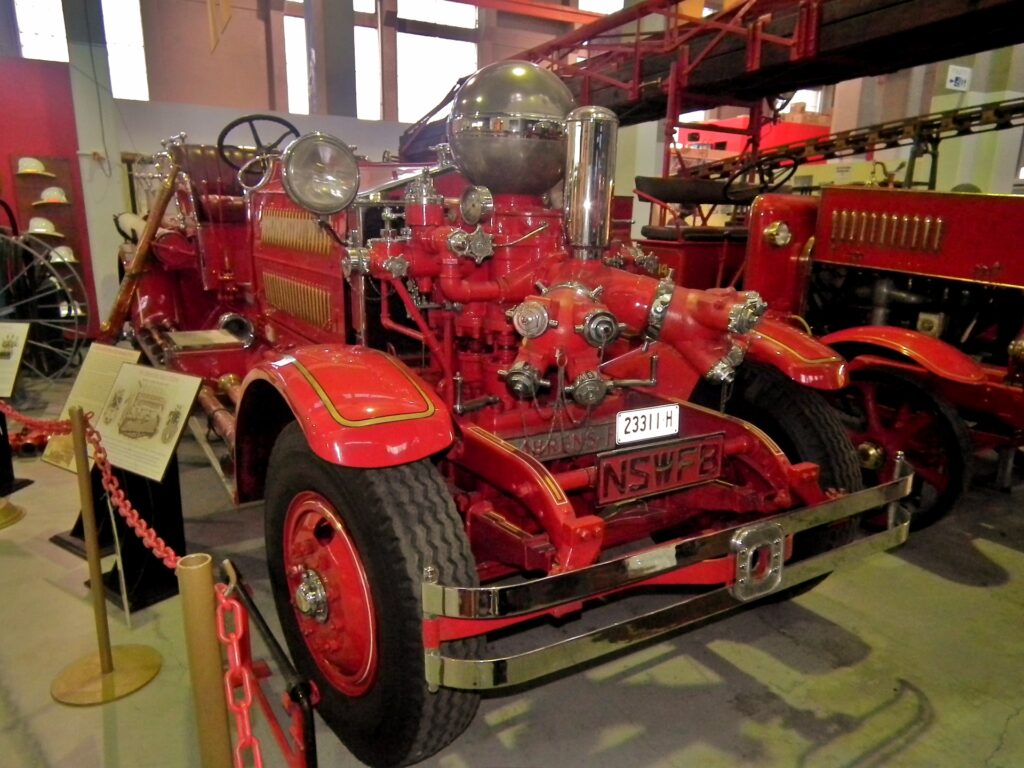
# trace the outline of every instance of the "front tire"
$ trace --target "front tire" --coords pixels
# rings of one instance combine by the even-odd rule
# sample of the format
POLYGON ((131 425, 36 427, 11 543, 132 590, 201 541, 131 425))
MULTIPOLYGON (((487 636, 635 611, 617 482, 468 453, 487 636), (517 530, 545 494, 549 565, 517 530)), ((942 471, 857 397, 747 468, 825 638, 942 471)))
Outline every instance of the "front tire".
MULTIPOLYGON (((791 463, 811 462, 819 466, 821 488, 853 492, 861 490, 863 486, 856 454, 837 415, 817 392, 797 384, 777 369, 748 363, 738 369, 732 392, 725 404, 725 413, 752 423, 766 433, 778 444, 791 463)), ((849 519, 832 525, 816 527, 794 536, 792 563, 850 542, 856 535, 856 523, 849 519)), ((825 579, 824 575, 777 593, 784 599, 801 595, 825 579)), ((722 390, 709 388, 699 393, 698 399, 709 405, 720 405, 722 390)))
MULTIPOLYGON (((318 708, 324 719, 357 758, 371 766, 402 766, 421 761, 451 743, 471 723, 480 701, 477 694, 446 689, 430 694, 425 685, 420 588, 425 567, 434 566, 442 583, 476 586, 476 570, 460 518, 441 476, 429 461, 377 469, 357 469, 335 466, 314 455, 297 423, 284 428, 272 451, 267 479, 266 524, 268 566, 278 615, 297 669, 316 683, 322 697, 318 708)), ((484 641, 473 639, 451 644, 446 654, 478 655, 484 641)))
POLYGON ((733 392, 725 407, 727 413, 751 422, 767 433, 779 446, 791 462, 813 462, 820 467, 820 483, 823 489, 833 489, 851 492, 862 490, 863 485, 856 454, 847 436, 843 425, 825 399, 815 391, 797 384, 781 372, 773 368, 747 364, 738 370, 733 392))

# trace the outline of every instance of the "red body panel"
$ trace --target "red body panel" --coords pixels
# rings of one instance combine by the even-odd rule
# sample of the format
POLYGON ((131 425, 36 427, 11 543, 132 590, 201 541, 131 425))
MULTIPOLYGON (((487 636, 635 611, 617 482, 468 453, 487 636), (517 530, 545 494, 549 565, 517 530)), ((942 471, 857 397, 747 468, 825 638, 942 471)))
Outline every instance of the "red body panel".
MULTIPOLYGON (((314 452, 325 460, 345 466, 370 467, 392 466, 425 458, 449 447, 455 438, 449 411, 428 385, 396 358, 369 348, 333 345, 295 349, 293 354, 258 366, 246 377, 243 393, 256 381, 266 381, 273 385, 289 404, 314 452)), ((248 427, 239 420, 240 433, 248 427)))
POLYGON ((985 362, 1006 360, 1006 344, 1022 332, 1017 291, 1024 287, 1024 263, 1008 250, 1024 236, 1024 201, 1021 197, 848 187, 824 189, 820 199, 767 195, 758 198, 751 211, 752 229, 744 287, 760 291, 774 314, 805 316, 816 328, 832 326, 820 339, 852 359, 850 369, 884 368, 922 379, 963 413, 973 427, 975 443, 979 448, 1023 443, 1024 390, 1006 367, 985 362), (793 235, 791 243, 780 249, 757 235, 775 221, 785 221, 793 235), (930 336, 914 328, 931 329, 930 336))
POLYGON ((674 242, 654 240, 642 240, 638 243, 645 252, 655 255, 659 260, 659 276, 668 276, 670 268, 678 285, 708 287, 730 284, 744 262, 745 243, 724 238, 719 241, 711 242, 674 242))
POLYGON ((897 353, 936 375, 961 384, 979 384, 985 381, 985 373, 983 367, 961 351, 935 338, 913 331, 885 326, 867 326, 847 329, 822 337, 823 343, 840 348, 844 345, 857 345, 858 350, 863 349, 864 345, 897 353))
POLYGON ((845 361, 833 350, 816 340, 805 332, 769 316, 763 320, 751 334, 751 342, 747 352, 747 359, 776 367, 792 379, 806 386, 824 390, 839 389, 847 385, 845 361))
MULTIPOLYGON (((388 467, 439 455, 483 575, 570 570, 594 563, 606 549, 643 539, 655 531, 682 526, 704 531, 721 513, 756 517, 778 511, 798 500, 813 504, 824 500, 814 465, 793 466, 764 433, 717 413, 690 406, 685 429, 649 456, 640 445, 629 449, 628 464, 609 469, 623 488, 613 494, 596 486, 615 451, 615 413, 626 409, 688 398, 700 379, 730 365, 739 351, 810 386, 834 390, 846 381, 842 359, 781 320, 764 320, 760 333, 746 334, 757 299, 730 288, 677 287, 591 259, 574 259, 566 247, 561 211, 530 195, 497 194, 481 235, 489 239, 490 252, 477 259, 451 245, 474 228, 451 224, 442 201, 452 189, 405 205, 406 228, 361 233, 367 245, 357 249, 340 245, 357 225, 354 211, 330 217, 335 236, 287 197, 275 177, 245 198, 248 225, 214 220, 183 231, 158 258, 161 266, 138 294, 136 321, 160 342, 165 363, 205 378, 209 410, 225 399, 237 406, 233 437, 239 500, 259 499, 275 439, 290 421, 297 420, 313 452, 327 462, 358 468, 388 467), (238 344, 189 351, 175 350, 166 331, 213 328, 222 313, 234 313, 238 344), (508 313, 522 302, 542 308, 551 323, 532 336, 519 332, 508 313), (715 445, 713 472, 687 476, 687 439, 715 445), (603 440, 602 447, 537 456, 523 448, 552 439, 557 447, 588 437, 603 440), (676 480, 648 484, 651 462, 668 460, 678 463, 676 480), (581 330, 605 315, 611 340, 596 343, 581 330), (600 381, 598 399, 573 398, 600 381), (351 341, 375 342, 385 338, 389 354, 351 341), (627 510, 606 520, 596 510, 613 506, 627 510), (514 390, 506 379, 513 368, 523 390, 514 390), (189 284, 203 300, 174 292, 189 284), (245 378, 239 391, 228 375, 245 378), (183 246, 195 243, 196 258, 183 246)), ((684 281, 729 283, 742 265, 742 241, 735 238, 700 245, 676 266, 684 281)), ((436 190, 459 181, 445 176, 436 190)))
POLYGON ((749 219, 751 233, 743 281, 744 288, 757 291, 768 304, 772 312, 781 315, 803 316, 807 299, 806 287, 810 273, 812 243, 817 217, 818 201, 812 198, 787 195, 762 195, 755 199, 749 219), (777 246, 766 241, 762 233, 776 222, 784 222, 791 232, 791 240, 787 245, 777 246))
POLYGON ((822 195, 814 259, 819 261, 914 274, 937 276, 995 285, 1024 286, 1024 260, 1015 257, 1011 249, 1024 240, 1024 198, 1012 196, 958 194, 853 187, 826 189, 822 195))
MULTIPOLYGON (((283 323, 308 340, 335 342, 345 340, 346 317, 345 284, 339 257, 341 250, 310 214, 295 208, 280 189, 272 188, 262 192, 252 200, 254 265, 257 300, 263 315, 272 323, 283 323)), ((345 236, 345 216, 335 216, 331 223, 340 237, 345 236)))
POLYGON ((204 288, 209 291, 218 290, 225 286, 248 285, 252 283, 252 268, 249 226, 242 224, 218 224, 203 224, 198 230, 199 248, 201 259, 204 288))

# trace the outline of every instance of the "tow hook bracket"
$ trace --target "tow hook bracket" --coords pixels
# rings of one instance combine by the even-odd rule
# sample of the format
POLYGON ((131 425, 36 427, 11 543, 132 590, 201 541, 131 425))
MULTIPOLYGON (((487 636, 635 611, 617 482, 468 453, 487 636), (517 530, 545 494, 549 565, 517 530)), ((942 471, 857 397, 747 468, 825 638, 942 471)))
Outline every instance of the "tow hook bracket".
POLYGON ((776 590, 782 582, 785 537, 782 527, 776 523, 760 525, 749 526, 738 531, 731 539, 730 548, 735 557, 735 580, 730 589, 733 596, 740 601, 749 601, 763 596, 776 590))

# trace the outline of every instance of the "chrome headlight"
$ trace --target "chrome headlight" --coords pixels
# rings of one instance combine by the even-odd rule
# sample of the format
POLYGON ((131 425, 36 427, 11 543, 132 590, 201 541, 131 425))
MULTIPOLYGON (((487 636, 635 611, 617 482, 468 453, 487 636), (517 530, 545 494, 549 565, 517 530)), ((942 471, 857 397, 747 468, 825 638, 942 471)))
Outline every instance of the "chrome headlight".
POLYGON ((763 236, 766 242, 777 247, 784 247, 790 244, 792 240, 792 232, 786 223, 781 221, 775 221, 766 227, 763 231, 763 236))
POLYGON ((350 147, 334 137, 314 131, 292 141, 282 154, 282 181, 285 191, 297 203, 317 215, 330 215, 340 212, 349 206, 358 192, 360 180, 358 162, 350 147))

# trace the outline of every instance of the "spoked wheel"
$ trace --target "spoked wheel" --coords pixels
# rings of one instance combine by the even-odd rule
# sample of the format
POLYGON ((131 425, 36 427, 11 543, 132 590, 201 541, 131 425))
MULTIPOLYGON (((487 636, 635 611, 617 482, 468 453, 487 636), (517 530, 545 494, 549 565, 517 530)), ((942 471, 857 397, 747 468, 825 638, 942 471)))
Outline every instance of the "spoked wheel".
POLYGON ((41 239, 28 235, 16 238, 0 235, 0 321, 31 323, 22 365, 40 378, 58 378, 79 361, 79 353, 86 336, 88 316, 84 301, 85 291, 77 272, 63 260, 63 256, 41 239))
POLYGON ((835 398, 834 402, 857 450, 865 483, 876 484, 892 477, 897 452, 902 451, 915 472, 912 493, 902 502, 911 513, 911 528, 918 529, 930 525, 946 514, 966 491, 970 480, 973 458, 969 431, 956 410, 944 399, 926 389, 912 378, 884 372, 873 371, 854 374, 850 387, 835 398))
MULTIPOLYGON (((421 584, 425 567, 436 567, 440 583, 476 585, 476 571, 460 518, 439 472, 428 461, 380 469, 354 469, 335 466, 314 455, 296 423, 283 430, 273 449, 267 480, 266 509, 267 557, 276 606, 296 668, 315 681, 321 693, 320 714, 358 759, 372 766, 401 766, 421 761, 449 744, 471 723, 479 702, 478 694, 442 688, 431 694, 425 686, 422 632, 421 584)), ((445 653, 464 656, 481 654, 484 642, 478 639, 452 643, 445 653)))

